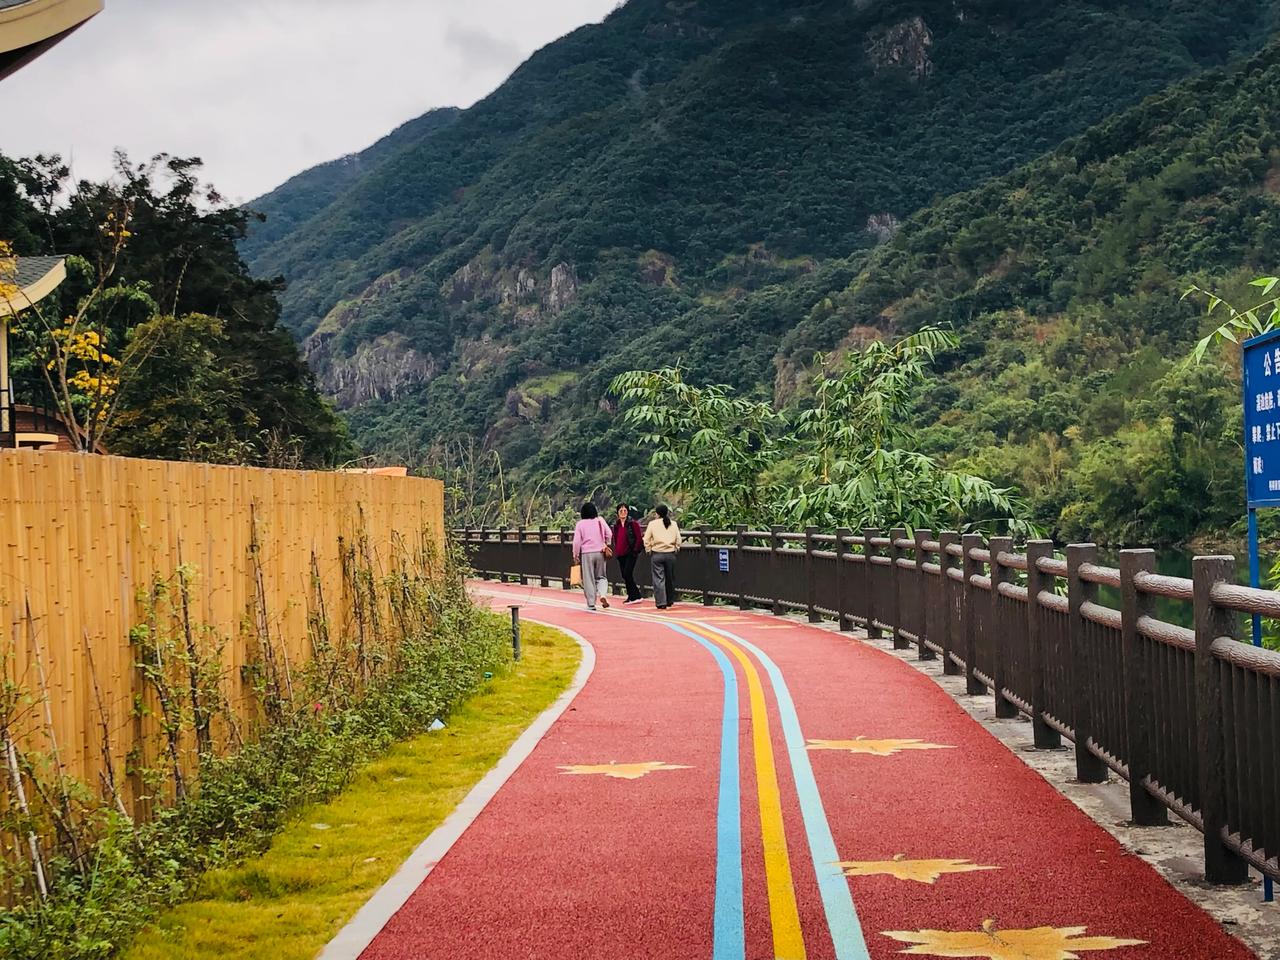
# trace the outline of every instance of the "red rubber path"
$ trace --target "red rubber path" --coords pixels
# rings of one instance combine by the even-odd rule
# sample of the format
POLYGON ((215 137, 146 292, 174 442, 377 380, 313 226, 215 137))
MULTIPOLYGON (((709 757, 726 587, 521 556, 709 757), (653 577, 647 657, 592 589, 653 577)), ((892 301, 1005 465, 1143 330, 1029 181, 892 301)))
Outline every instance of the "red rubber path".
MULTIPOLYGON (((837 750, 807 750, 840 861, 955 860, 998 869, 943 874, 929 884, 882 874, 848 879, 869 957, 925 956, 1039 960, 1101 957, 1122 960, 1243 960, 1254 955, 1061 795, 978 724, 930 679, 874 647, 831 632, 758 615, 685 603, 659 615, 649 602, 594 615, 581 607, 581 593, 484 583, 475 587, 498 605, 520 602, 523 616, 571 628, 593 645, 598 661, 589 682, 543 740, 362 955, 362 960, 545 958, 711 958, 716 878, 717 814, 724 679, 715 659, 699 642, 652 621, 656 616, 704 624, 750 641, 775 662, 789 686, 804 739, 918 740, 948 749, 906 750, 886 756, 837 750), (560 767, 615 762, 679 765, 634 779, 564 773, 560 767)), ((773 689, 761 668, 805 958, 835 960, 773 689)), ((764 871, 747 680, 741 665, 730 655, 739 683, 742 872, 746 958, 775 957, 764 871)))

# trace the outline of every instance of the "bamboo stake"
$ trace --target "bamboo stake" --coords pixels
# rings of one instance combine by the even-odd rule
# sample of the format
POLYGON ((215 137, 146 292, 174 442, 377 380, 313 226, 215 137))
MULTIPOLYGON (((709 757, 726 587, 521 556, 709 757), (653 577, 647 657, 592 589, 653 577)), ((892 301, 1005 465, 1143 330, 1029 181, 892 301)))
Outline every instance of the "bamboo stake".
POLYGON ((201 670, 200 654, 194 638, 191 619, 189 582, 183 562, 182 549, 182 538, 177 539, 178 575, 183 631, 187 654, 187 667, 193 722, 197 743, 197 756, 201 759, 212 751, 211 721, 212 717, 202 699, 200 690, 201 670))
MULTIPOLYGON (((21 811, 25 817, 30 818, 31 814, 23 784, 16 751, 13 740, 6 725, 2 733, 11 788, 21 811)), ((37 835, 33 828, 27 833, 27 841, 39 892, 42 899, 48 899, 48 888, 37 835)))
POLYGON ((94 696, 99 716, 100 736, 104 762, 104 769, 100 775, 108 789, 109 795, 118 812, 125 817, 129 817, 116 781, 109 718, 103 699, 98 677, 98 673, 89 633, 86 628, 83 632, 83 639, 89 666, 94 696))
POLYGON ((63 826, 63 831, 70 846, 74 862, 80 867, 82 862, 79 840, 71 823, 71 801, 55 728, 50 694, 42 651, 36 633, 29 595, 24 593, 25 621, 29 641, 35 662, 43 709, 46 734, 50 747, 50 754, 54 764, 58 792, 57 805, 51 804, 51 808, 63 826))

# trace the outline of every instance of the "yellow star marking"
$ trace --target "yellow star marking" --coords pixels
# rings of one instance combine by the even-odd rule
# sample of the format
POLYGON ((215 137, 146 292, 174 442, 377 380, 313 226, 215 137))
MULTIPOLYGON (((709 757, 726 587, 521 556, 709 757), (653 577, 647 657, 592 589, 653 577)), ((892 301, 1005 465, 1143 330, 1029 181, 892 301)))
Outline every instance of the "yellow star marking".
POLYGON ((669 764, 658 761, 632 763, 615 763, 591 765, 571 765, 558 767, 566 775, 602 775, 613 778, 631 780, 639 779, 655 771, 689 769, 691 767, 669 764))
POLYGON ((902 853, 887 861, 849 861, 837 863, 847 877, 864 877, 886 875, 901 880, 933 885, 942 875, 996 870, 1000 867, 974 864, 967 860, 951 859, 909 860, 902 853))
POLYGON ((1023 930, 998 930, 993 920, 986 920, 978 932, 952 932, 936 930, 923 930, 914 932, 888 931, 883 934, 898 941, 915 945, 902 952, 906 954, 953 958, 986 958, 990 960, 1079 960, 1079 953, 1090 951, 1107 951, 1129 946, 1143 945, 1146 941, 1105 937, 1084 937, 1085 927, 1052 928, 1045 927, 1023 930))
POLYGON ((836 740, 814 739, 808 740, 808 750, 838 750, 887 757, 903 751, 953 749, 951 746, 934 744, 912 739, 890 739, 874 740, 858 737, 852 740, 836 740))

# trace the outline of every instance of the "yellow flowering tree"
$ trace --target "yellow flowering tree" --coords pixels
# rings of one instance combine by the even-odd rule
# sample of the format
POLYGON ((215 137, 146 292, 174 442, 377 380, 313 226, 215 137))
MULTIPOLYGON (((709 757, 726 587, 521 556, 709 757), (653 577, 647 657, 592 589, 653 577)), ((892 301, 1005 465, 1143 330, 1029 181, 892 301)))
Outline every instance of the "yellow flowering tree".
MULTIPOLYGON (((18 334, 25 336, 59 414, 78 448, 86 452, 98 449, 117 412, 129 378, 135 377, 153 349, 162 325, 148 324, 144 336, 133 336, 126 332, 128 325, 115 322, 116 314, 135 313, 139 307, 148 316, 154 316, 157 307, 143 288, 113 285, 116 268, 130 236, 131 203, 123 199, 106 211, 99 226, 99 246, 95 264, 75 257, 68 267, 77 279, 69 285, 74 302, 57 312, 45 306, 57 297, 35 304, 13 302, 18 334)), ((0 246, 0 276, 4 273, 6 260, 13 264, 9 277, 17 268, 11 245, 0 246)), ((7 288, 0 286, 0 296, 4 296, 7 288)))
POLYGON ((11 309, 18 310, 21 291, 16 282, 17 268, 17 258, 11 243, 0 239, 0 299, 11 305, 11 309))

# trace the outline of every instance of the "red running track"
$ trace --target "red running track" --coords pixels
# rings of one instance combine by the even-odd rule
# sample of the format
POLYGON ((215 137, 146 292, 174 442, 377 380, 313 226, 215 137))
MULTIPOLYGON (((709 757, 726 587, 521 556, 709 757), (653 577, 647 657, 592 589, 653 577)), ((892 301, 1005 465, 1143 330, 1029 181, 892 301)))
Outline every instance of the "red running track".
POLYGON ((713 958, 734 956, 732 938, 720 941, 717 914, 717 823, 725 681, 717 660, 703 644, 657 621, 686 625, 723 650, 738 680, 743 941, 738 958, 800 957, 824 960, 921 956, 1032 960, 1091 958, 1170 960, 1244 960, 1254 955, 993 738, 930 679, 878 649, 834 633, 765 616, 683 604, 659 615, 648 603, 594 615, 581 607, 579 594, 487 583, 476 587, 501 604, 520 602, 525 617, 571 628, 595 647, 596 670, 570 707, 361 955, 362 960, 545 958, 713 958), (839 869, 814 861, 811 820, 801 808, 803 771, 783 732, 785 711, 761 655, 772 661, 789 691, 834 849, 853 875, 846 880, 862 935, 834 938, 817 874, 839 869), (767 883, 757 763, 761 745, 753 739, 748 675, 739 653, 761 677, 789 864, 788 883, 767 883), (667 764, 632 780, 561 768, 615 763, 667 764), (787 942, 785 902, 792 890, 802 943, 787 942), (880 741, 819 750, 812 741, 856 741, 880 741))

